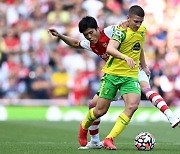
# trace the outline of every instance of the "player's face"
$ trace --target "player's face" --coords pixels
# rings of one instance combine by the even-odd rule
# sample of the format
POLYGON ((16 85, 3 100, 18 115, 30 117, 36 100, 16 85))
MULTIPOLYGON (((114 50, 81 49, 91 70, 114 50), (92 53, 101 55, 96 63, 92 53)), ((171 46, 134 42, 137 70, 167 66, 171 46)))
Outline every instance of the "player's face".
POLYGON ((129 25, 129 29, 130 27, 133 31, 137 31, 141 25, 144 19, 144 17, 142 17, 135 15, 131 15, 133 16, 128 16, 127 18, 129 25))
POLYGON ((85 30, 83 34, 85 38, 91 42, 91 43, 96 44, 98 41, 100 36, 100 32, 99 29, 89 28, 86 30, 85 30))

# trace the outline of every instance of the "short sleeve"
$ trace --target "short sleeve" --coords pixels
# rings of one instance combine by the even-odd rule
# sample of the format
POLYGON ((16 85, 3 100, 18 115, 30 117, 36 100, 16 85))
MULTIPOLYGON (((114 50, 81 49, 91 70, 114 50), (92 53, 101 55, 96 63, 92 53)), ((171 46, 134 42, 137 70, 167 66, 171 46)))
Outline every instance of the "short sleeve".
POLYGON ((111 39, 114 40, 118 41, 120 43, 126 38, 126 34, 125 31, 119 28, 115 28, 113 32, 112 37, 111 39))
POLYGON ((85 49, 92 51, 92 49, 90 47, 90 42, 87 40, 83 40, 81 41, 80 42, 80 46, 85 49))

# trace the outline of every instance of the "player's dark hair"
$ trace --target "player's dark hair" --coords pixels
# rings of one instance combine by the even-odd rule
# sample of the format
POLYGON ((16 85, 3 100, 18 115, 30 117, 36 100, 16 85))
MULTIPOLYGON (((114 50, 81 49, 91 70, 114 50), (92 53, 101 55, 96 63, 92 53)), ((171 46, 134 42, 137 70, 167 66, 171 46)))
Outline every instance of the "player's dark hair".
POLYGON ((87 17, 82 18, 80 22, 79 23, 79 32, 82 33, 89 28, 92 28, 97 29, 98 27, 97 22, 94 18, 90 16, 85 16, 87 17))
POLYGON ((141 7, 137 5, 132 5, 134 6, 131 6, 128 12, 128 14, 129 16, 136 15, 140 17, 144 17, 145 15, 144 11, 141 7))

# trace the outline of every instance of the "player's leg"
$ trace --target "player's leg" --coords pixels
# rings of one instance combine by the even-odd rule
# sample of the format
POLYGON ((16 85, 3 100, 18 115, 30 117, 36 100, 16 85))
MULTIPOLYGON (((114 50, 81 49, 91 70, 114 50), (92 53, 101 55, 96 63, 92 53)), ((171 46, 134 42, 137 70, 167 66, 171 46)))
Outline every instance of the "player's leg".
MULTIPOLYGON (((99 132, 99 127, 101 120, 101 118, 98 118, 98 120, 97 118, 89 128, 89 132, 91 137, 90 143, 89 141, 86 146, 79 147, 79 149, 98 149, 102 148, 102 142, 100 141, 99 132)), ((97 92, 97 93, 90 102, 89 105, 89 109, 90 109, 96 106, 97 100, 99 97, 99 92, 97 92)), ((120 95, 119 90, 116 94, 115 99, 114 97, 113 101, 116 101, 120 99, 121 98, 120 95)))
MULTIPOLYGON (((90 132, 91 139, 87 144, 84 148, 84 146, 78 148, 81 149, 98 149, 102 148, 102 142, 100 141, 99 132, 99 127, 101 120, 101 118, 98 118, 98 120, 97 118, 89 128, 89 134, 90 132)), ((97 92, 97 93, 90 102, 89 105, 89 109, 90 109, 95 107, 97 103, 97 99, 99 98, 99 92, 97 92)), ((115 101, 119 99, 120 99, 120 95, 119 90, 116 94, 115 98, 112 100, 115 101)))
POLYGON ((117 91, 116 89, 118 88, 114 87, 111 87, 112 83, 107 80, 108 81, 107 83, 104 76, 103 79, 101 81, 101 86, 100 93, 102 93, 103 94, 105 98, 98 98, 98 99, 97 103, 95 107, 89 110, 89 112, 86 117, 82 122, 80 126, 79 137, 79 141, 80 145, 85 146, 87 143, 87 131, 94 121, 105 114, 107 111, 110 105, 112 98, 114 98, 117 91))
MULTIPOLYGON (((89 132, 91 137, 91 141, 89 142, 94 143, 96 143, 94 144, 99 143, 100 143, 99 132, 99 127, 101 119, 99 117, 98 120, 97 118, 89 128, 89 132)), ((90 102, 89 105, 89 109, 94 108, 96 105, 97 101, 99 97, 99 91, 93 98, 90 102)))
POLYGON ((152 104, 156 107, 166 116, 172 127, 173 128, 175 128, 180 122, 180 120, 176 117, 168 106, 167 104, 161 96, 157 92, 152 90, 150 86, 148 77, 144 71, 143 70, 139 71, 139 73, 138 78, 140 83, 141 89, 141 90, 146 97, 146 98, 150 100, 152 104))
POLYGON ((126 127, 130 121, 131 118, 133 114, 137 109, 140 101, 140 88, 139 84, 137 80, 132 79, 131 81, 126 82, 126 84, 123 84, 125 85, 121 87, 120 92, 122 97, 125 102, 125 109, 118 117, 114 126, 109 134, 104 140, 103 143, 104 147, 108 148, 109 149, 115 150, 118 149, 114 146, 113 142, 114 138, 115 138, 120 134, 121 134, 126 127))
MULTIPOLYGON (((86 146, 79 147, 79 149, 98 149, 102 148, 102 144, 99 137, 99 127, 101 118, 98 118, 98 120, 97 118, 89 128, 89 132, 91 137, 90 143, 89 141, 86 146)), ((91 109, 95 107, 97 103, 97 101, 99 97, 99 92, 97 92, 97 93, 89 103, 89 109, 91 109)))
POLYGON ((86 117, 82 122, 80 125, 80 127, 78 139, 81 146, 86 146, 87 142, 87 132, 89 128, 93 123, 95 120, 104 115, 107 111, 110 105, 111 101, 111 100, 100 98, 99 98, 95 107, 89 110, 89 112, 86 116, 86 117))

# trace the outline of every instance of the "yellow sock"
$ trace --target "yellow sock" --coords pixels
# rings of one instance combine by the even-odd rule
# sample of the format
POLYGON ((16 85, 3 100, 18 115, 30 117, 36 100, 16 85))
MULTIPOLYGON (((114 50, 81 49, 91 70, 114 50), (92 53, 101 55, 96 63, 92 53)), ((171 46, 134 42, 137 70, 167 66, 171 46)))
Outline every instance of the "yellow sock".
POLYGON ((88 130, 88 129, 97 118, 94 116, 94 112, 93 111, 94 109, 93 108, 89 110, 89 112, 86 117, 82 122, 82 128, 88 130))
POLYGON ((128 118, 124 113, 121 113, 117 119, 115 124, 108 136, 105 138, 113 138, 114 139, 116 137, 125 129, 126 125, 128 125, 128 124, 130 120, 129 116, 128 118))

